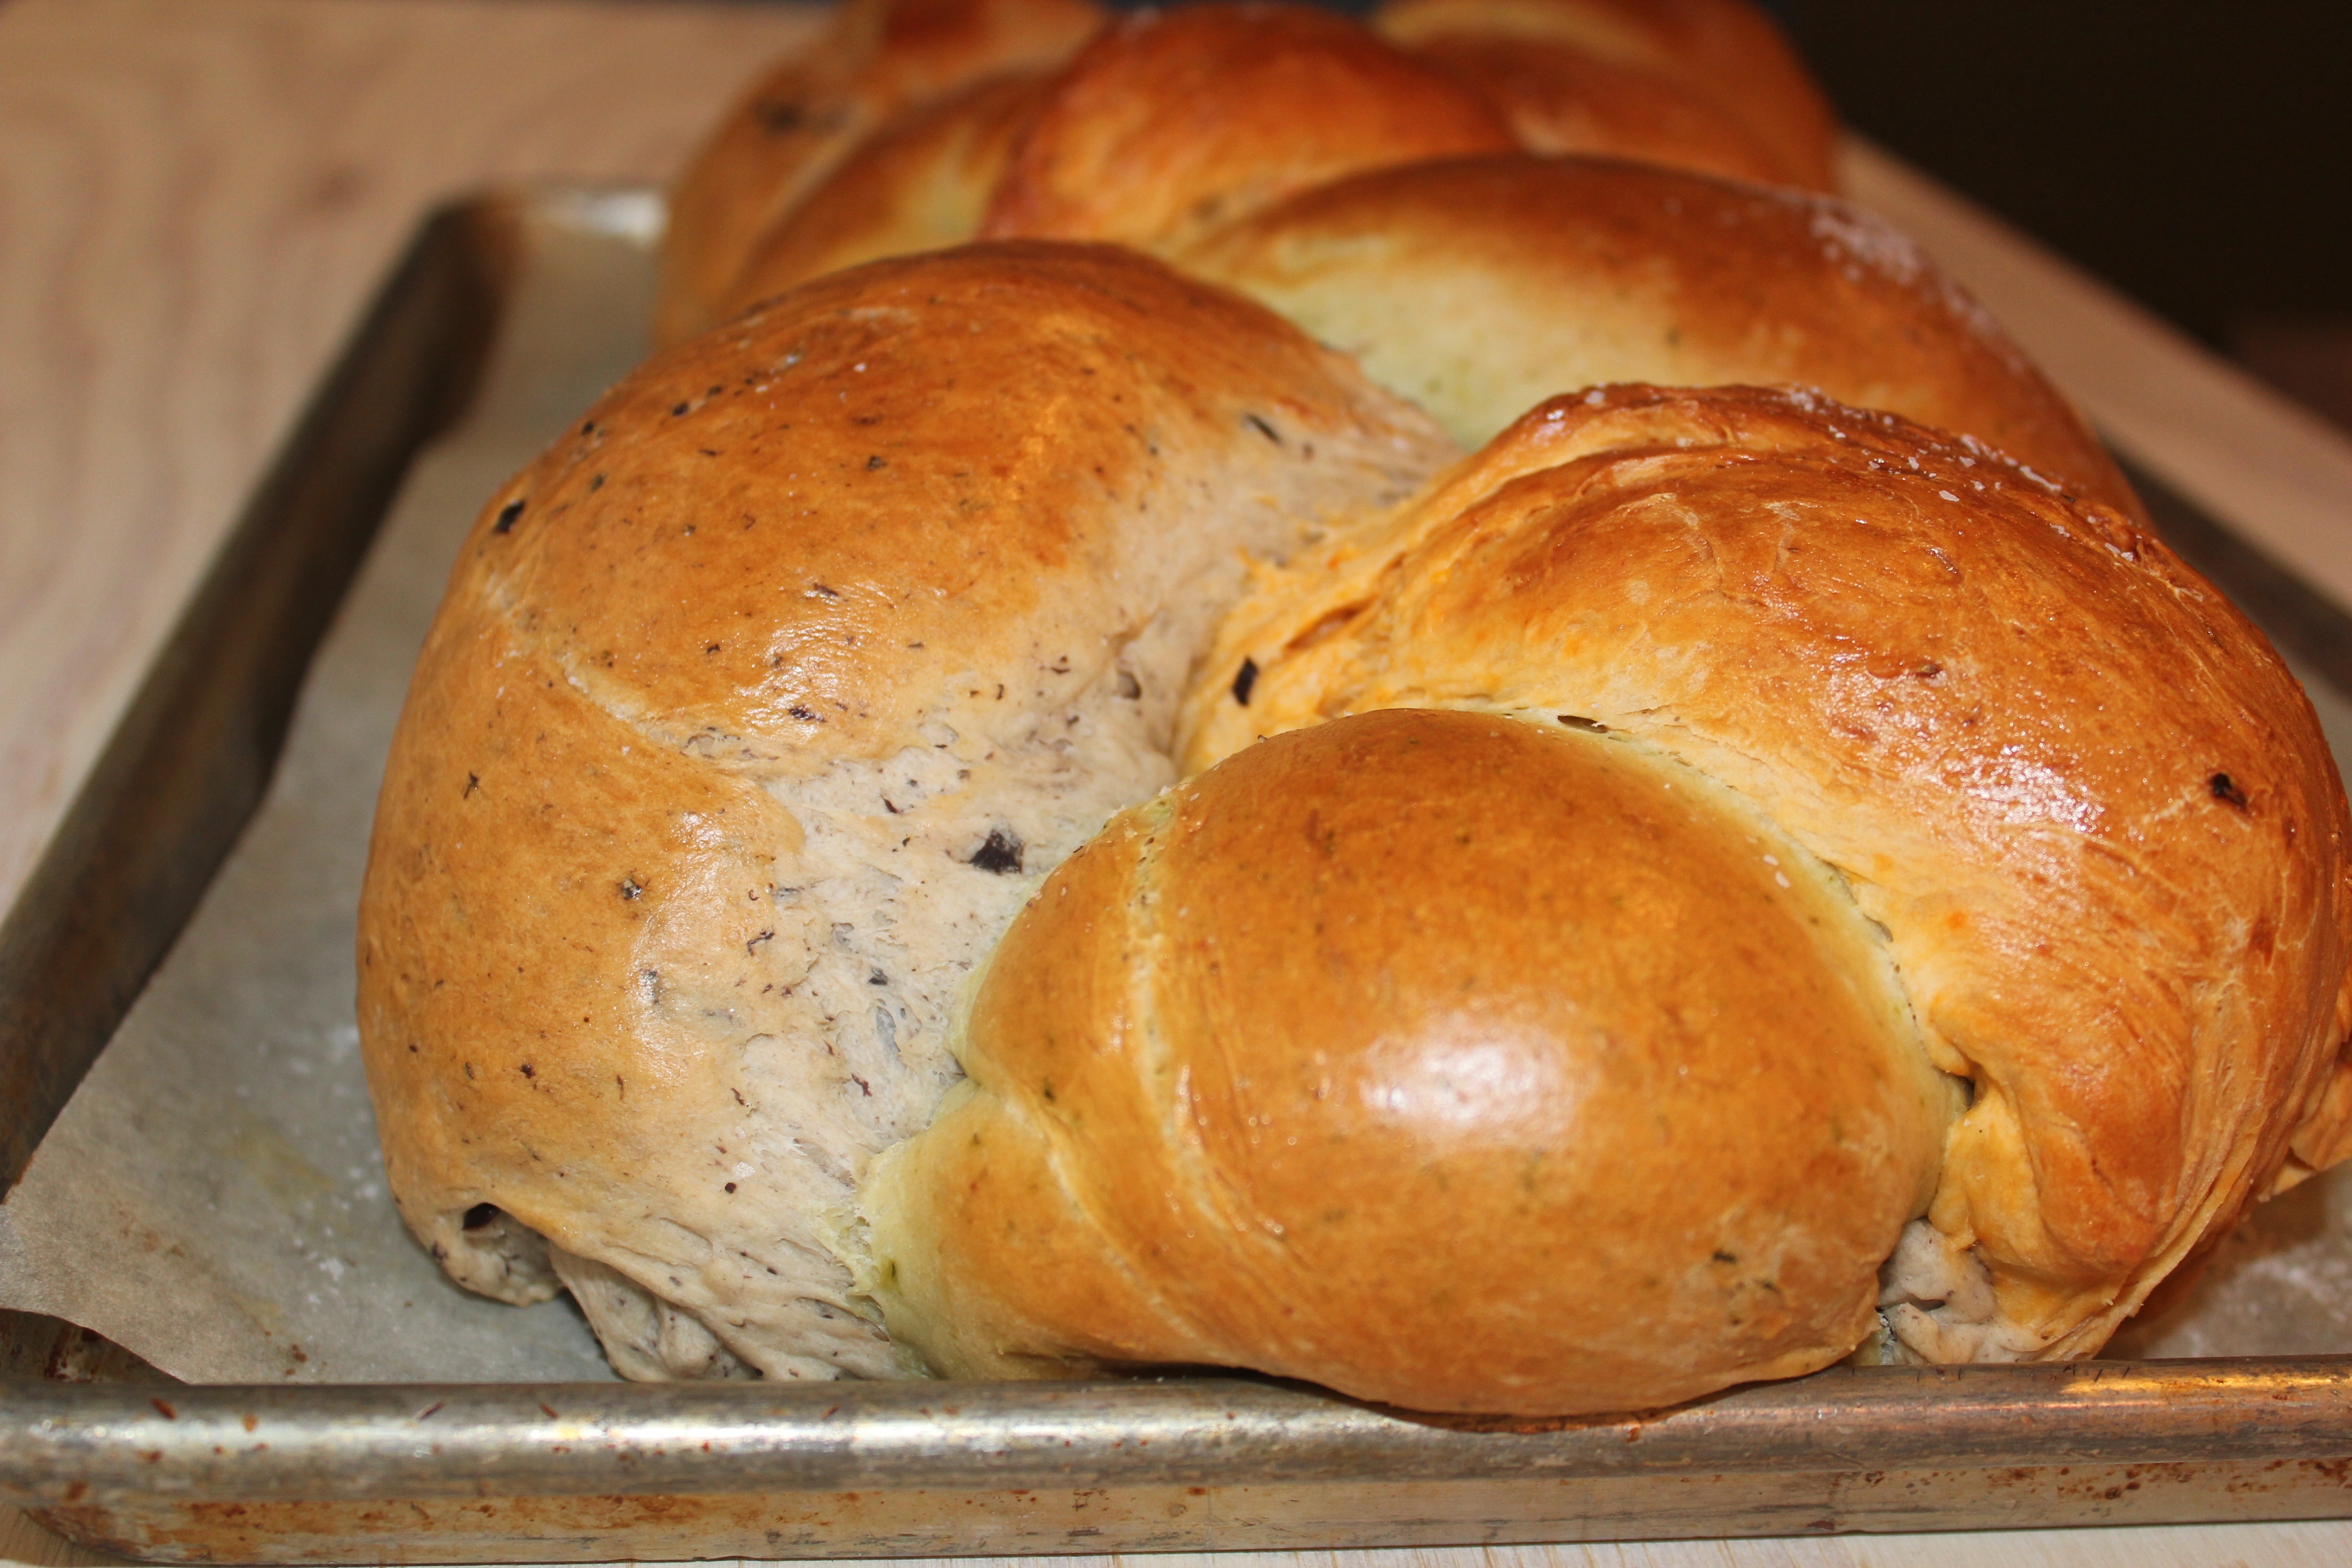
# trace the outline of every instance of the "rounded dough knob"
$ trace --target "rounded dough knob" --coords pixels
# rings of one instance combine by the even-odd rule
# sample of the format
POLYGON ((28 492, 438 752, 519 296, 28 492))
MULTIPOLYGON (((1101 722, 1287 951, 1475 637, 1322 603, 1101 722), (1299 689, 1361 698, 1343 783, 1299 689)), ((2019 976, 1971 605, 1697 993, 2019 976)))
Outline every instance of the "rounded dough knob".
POLYGON ((1879 1264, 1931 1191, 1954 1097, 1922 1049, 1878 942, 1833 877, 1696 774, 1629 742, 1495 716, 1391 710, 1276 738, 1121 818, 1053 878, 1005 938, 975 994, 961 1054, 976 1085, 929 1129, 887 1156, 864 1191, 891 1331, 950 1375, 1034 1375, 1046 1366, 1171 1362, 1244 1365, 1412 1408, 1562 1414, 1659 1406, 1745 1380, 1809 1372, 1850 1352, 1872 1325, 1879 1264))

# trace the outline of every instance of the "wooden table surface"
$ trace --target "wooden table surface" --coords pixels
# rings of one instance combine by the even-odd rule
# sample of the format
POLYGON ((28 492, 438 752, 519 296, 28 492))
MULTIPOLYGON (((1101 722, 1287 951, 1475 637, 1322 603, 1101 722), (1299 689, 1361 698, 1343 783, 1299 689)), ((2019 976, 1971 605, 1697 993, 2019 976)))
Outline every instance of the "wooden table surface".
MULTIPOLYGON (((642 4, 599 0, 0 0, 0 906, 11 899, 244 496, 403 240, 436 199, 488 184, 550 177, 642 182, 665 178, 749 71, 809 36, 813 13, 784 5, 642 4)), ((2135 423, 2167 436, 2173 479, 2352 599, 2352 447, 2143 321, 2014 274, 2018 256, 1902 175, 1864 157, 1856 186, 1924 231, 2119 437, 2135 423)), ((1310 1556, 1340 1568, 1549 1568, 1589 1563, 1673 1568, 1920 1564, 1925 1568, 2290 1568, 2352 1563, 2352 1522, 1440 1552, 1272 1554, 1246 1561, 1283 1568, 1310 1556)), ((0 1562, 96 1563, 12 1514, 0 1510, 0 1562)))

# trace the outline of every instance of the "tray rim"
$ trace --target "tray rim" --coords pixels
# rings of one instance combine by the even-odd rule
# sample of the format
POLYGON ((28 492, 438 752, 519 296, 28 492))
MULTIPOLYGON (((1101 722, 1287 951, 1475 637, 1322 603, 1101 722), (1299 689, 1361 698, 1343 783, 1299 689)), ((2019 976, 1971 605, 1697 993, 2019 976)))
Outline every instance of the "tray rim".
POLYGON ((626 1384, 0 1386, 0 1500, 32 1509, 86 1502, 754 1493, 971 1488, 993 1490, 1601 1478, 2189 1463, 2352 1459, 2352 1355, 2144 1363, 2002 1363, 1948 1367, 1834 1367, 1801 1379, 1751 1384, 1664 1412, 1556 1420, 1436 1416, 1375 1406, 1302 1384, 1233 1376, 1026 1383, 626 1384))

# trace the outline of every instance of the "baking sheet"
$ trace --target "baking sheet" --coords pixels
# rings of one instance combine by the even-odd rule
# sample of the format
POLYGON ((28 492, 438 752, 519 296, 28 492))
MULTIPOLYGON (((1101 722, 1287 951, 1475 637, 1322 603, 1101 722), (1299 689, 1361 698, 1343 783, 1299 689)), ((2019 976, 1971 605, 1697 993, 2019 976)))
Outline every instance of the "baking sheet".
MULTIPOLYGON (((543 198, 522 208, 520 268, 499 345, 475 410, 419 460, 314 668, 271 792, 187 929, 0 1209, 0 1305, 71 1320, 189 1382, 577 1382, 612 1376, 585 1324, 565 1299, 521 1310, 472 1296, 452 1284, 401 1226, 386 1191, 358 1056, 352 998, 354 915, 377 782, 410 670, 455 550, 481 500, 641 355, 658 204, 642 194, 543 198)), ((2352 1350, 2352 1167, 2273 1203, 2223 1246, 2203 1280, 2159 1319, 2129 1326, 2108 1353, 2142 1357, 2296 1354, 2352 1350)), ((2306 679, 2340 764, 2352 753, 2352 704, 2306 679)))

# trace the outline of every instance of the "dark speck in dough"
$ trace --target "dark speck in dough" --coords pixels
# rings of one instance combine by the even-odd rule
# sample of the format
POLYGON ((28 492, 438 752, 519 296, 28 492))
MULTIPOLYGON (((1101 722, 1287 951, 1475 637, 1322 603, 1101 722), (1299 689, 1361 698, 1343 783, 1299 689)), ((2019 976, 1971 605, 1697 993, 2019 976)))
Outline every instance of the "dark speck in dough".
POLYGON ((978 868, 998 874, 1017 873, 1023 869, 1024 845, 1019 837, 1002 828, 991 830, 985 841, 971 858, 970 864, 978 868))

